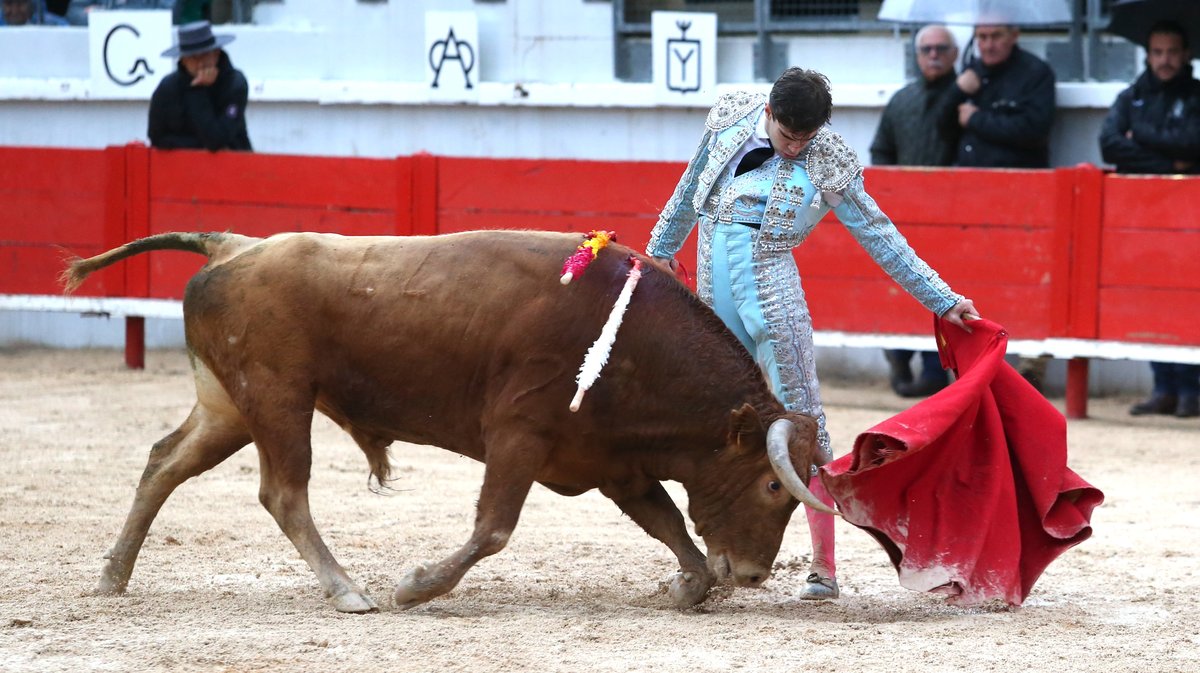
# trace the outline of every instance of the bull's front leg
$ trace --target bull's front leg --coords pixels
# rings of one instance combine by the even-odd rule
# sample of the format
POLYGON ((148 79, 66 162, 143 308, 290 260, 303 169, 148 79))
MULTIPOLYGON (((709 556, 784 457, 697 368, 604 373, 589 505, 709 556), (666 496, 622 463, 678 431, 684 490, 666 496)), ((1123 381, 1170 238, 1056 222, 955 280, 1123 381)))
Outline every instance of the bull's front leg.
POLYGON ((541 452, 523 443, 516 452, 498 447, 489 447, 484 479, 478 503, 474 530, 466 544, 440 562, 420 566, 410 571, 398 582, 394 594, 395 605, 401 609, 408 609, 451 591, 470 568, 480 560, 501 551, 505 547, 518 520, 521 509, 534 481, 533 474, 534 466, 541 464, 541 452))
POLYGON ((622 511, 654 538, 664 543, 676 556, 680 564, 680 572, 672 577, 668 591, 672 601, 679 608, 691 607, 705 600, 709 591, 716 584, 716 577, 707 566, 705 555, 696 547, 688 533, 683 515, 660 483, 654 481, 645 488, 628 491, 618 491, 614 489, 602 489, 603 493, 614 501, 622 511))

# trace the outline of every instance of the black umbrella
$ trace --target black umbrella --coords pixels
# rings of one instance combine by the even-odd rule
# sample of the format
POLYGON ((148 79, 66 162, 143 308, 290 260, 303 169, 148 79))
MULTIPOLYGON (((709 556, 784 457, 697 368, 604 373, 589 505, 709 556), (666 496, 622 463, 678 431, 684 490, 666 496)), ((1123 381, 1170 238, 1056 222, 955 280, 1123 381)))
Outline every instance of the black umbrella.
POLYGON ((1125 38, 1139 45, 1146 46, 1151 26, 1161 20, 1169 19, 1178 23, 1187 34, 1189 44, 1195 44, 1200 38, 1200 0, 1118 0, 1111 6, 1111 19, 1106 31, 1125 38))

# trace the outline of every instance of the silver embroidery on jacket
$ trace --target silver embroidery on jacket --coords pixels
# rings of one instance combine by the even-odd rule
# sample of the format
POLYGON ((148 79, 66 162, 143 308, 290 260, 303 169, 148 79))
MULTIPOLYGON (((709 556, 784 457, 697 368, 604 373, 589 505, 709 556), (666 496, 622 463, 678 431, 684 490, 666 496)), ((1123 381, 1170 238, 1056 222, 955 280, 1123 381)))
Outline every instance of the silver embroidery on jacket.
POLYGON ((903 236, 866 191, 860 175, 843 191, 844 201, 834 211, 839 219, 860 245, 892 279, 930 311, 940 316, 964 298, 960 294, 954 293, 933 269, 917 255, 903 236))
POLYGON ((765 94, 742 91, 722 94, 709 112, 705 123, 707 128, 711 131, 717 132, 725 129, 740 120, 753 110, 762 106, 768 98, 765 94))
POLYGON ((840 135, 826 126, 822 128, 806 147, 804 157, 810 179, 818 191, 833 192, 842 192, 854 179, 862 174, 863 169, 856 153, 844 140, 840 135))

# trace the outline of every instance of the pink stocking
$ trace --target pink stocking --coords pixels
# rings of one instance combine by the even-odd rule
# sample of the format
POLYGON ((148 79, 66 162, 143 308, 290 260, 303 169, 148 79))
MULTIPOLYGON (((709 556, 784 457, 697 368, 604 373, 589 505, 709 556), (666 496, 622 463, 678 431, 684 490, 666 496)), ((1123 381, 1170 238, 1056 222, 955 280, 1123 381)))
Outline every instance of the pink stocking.
MULTIPOLYGON (((813 549, 811 571, 816 572, 820 577, 836 577, 835 554, 835 524, 833 515, 817 512, 806 508, 806 514, 811 536, 813 549)), ((819 500, 832 508, 835 503, 824 487, 819 478, 813 478, 809 484, 809 489, 819 500)))

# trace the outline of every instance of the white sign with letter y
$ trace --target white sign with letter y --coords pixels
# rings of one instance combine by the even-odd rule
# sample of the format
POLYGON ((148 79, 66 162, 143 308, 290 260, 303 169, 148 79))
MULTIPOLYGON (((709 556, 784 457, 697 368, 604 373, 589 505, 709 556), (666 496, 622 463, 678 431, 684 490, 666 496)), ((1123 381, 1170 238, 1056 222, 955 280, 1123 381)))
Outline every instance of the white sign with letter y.
POLYGON ((660 103, 709 104, 715 101, 717 17, 715 13, 665 12, 651 12, 653 80, 657 99, 660 103))

